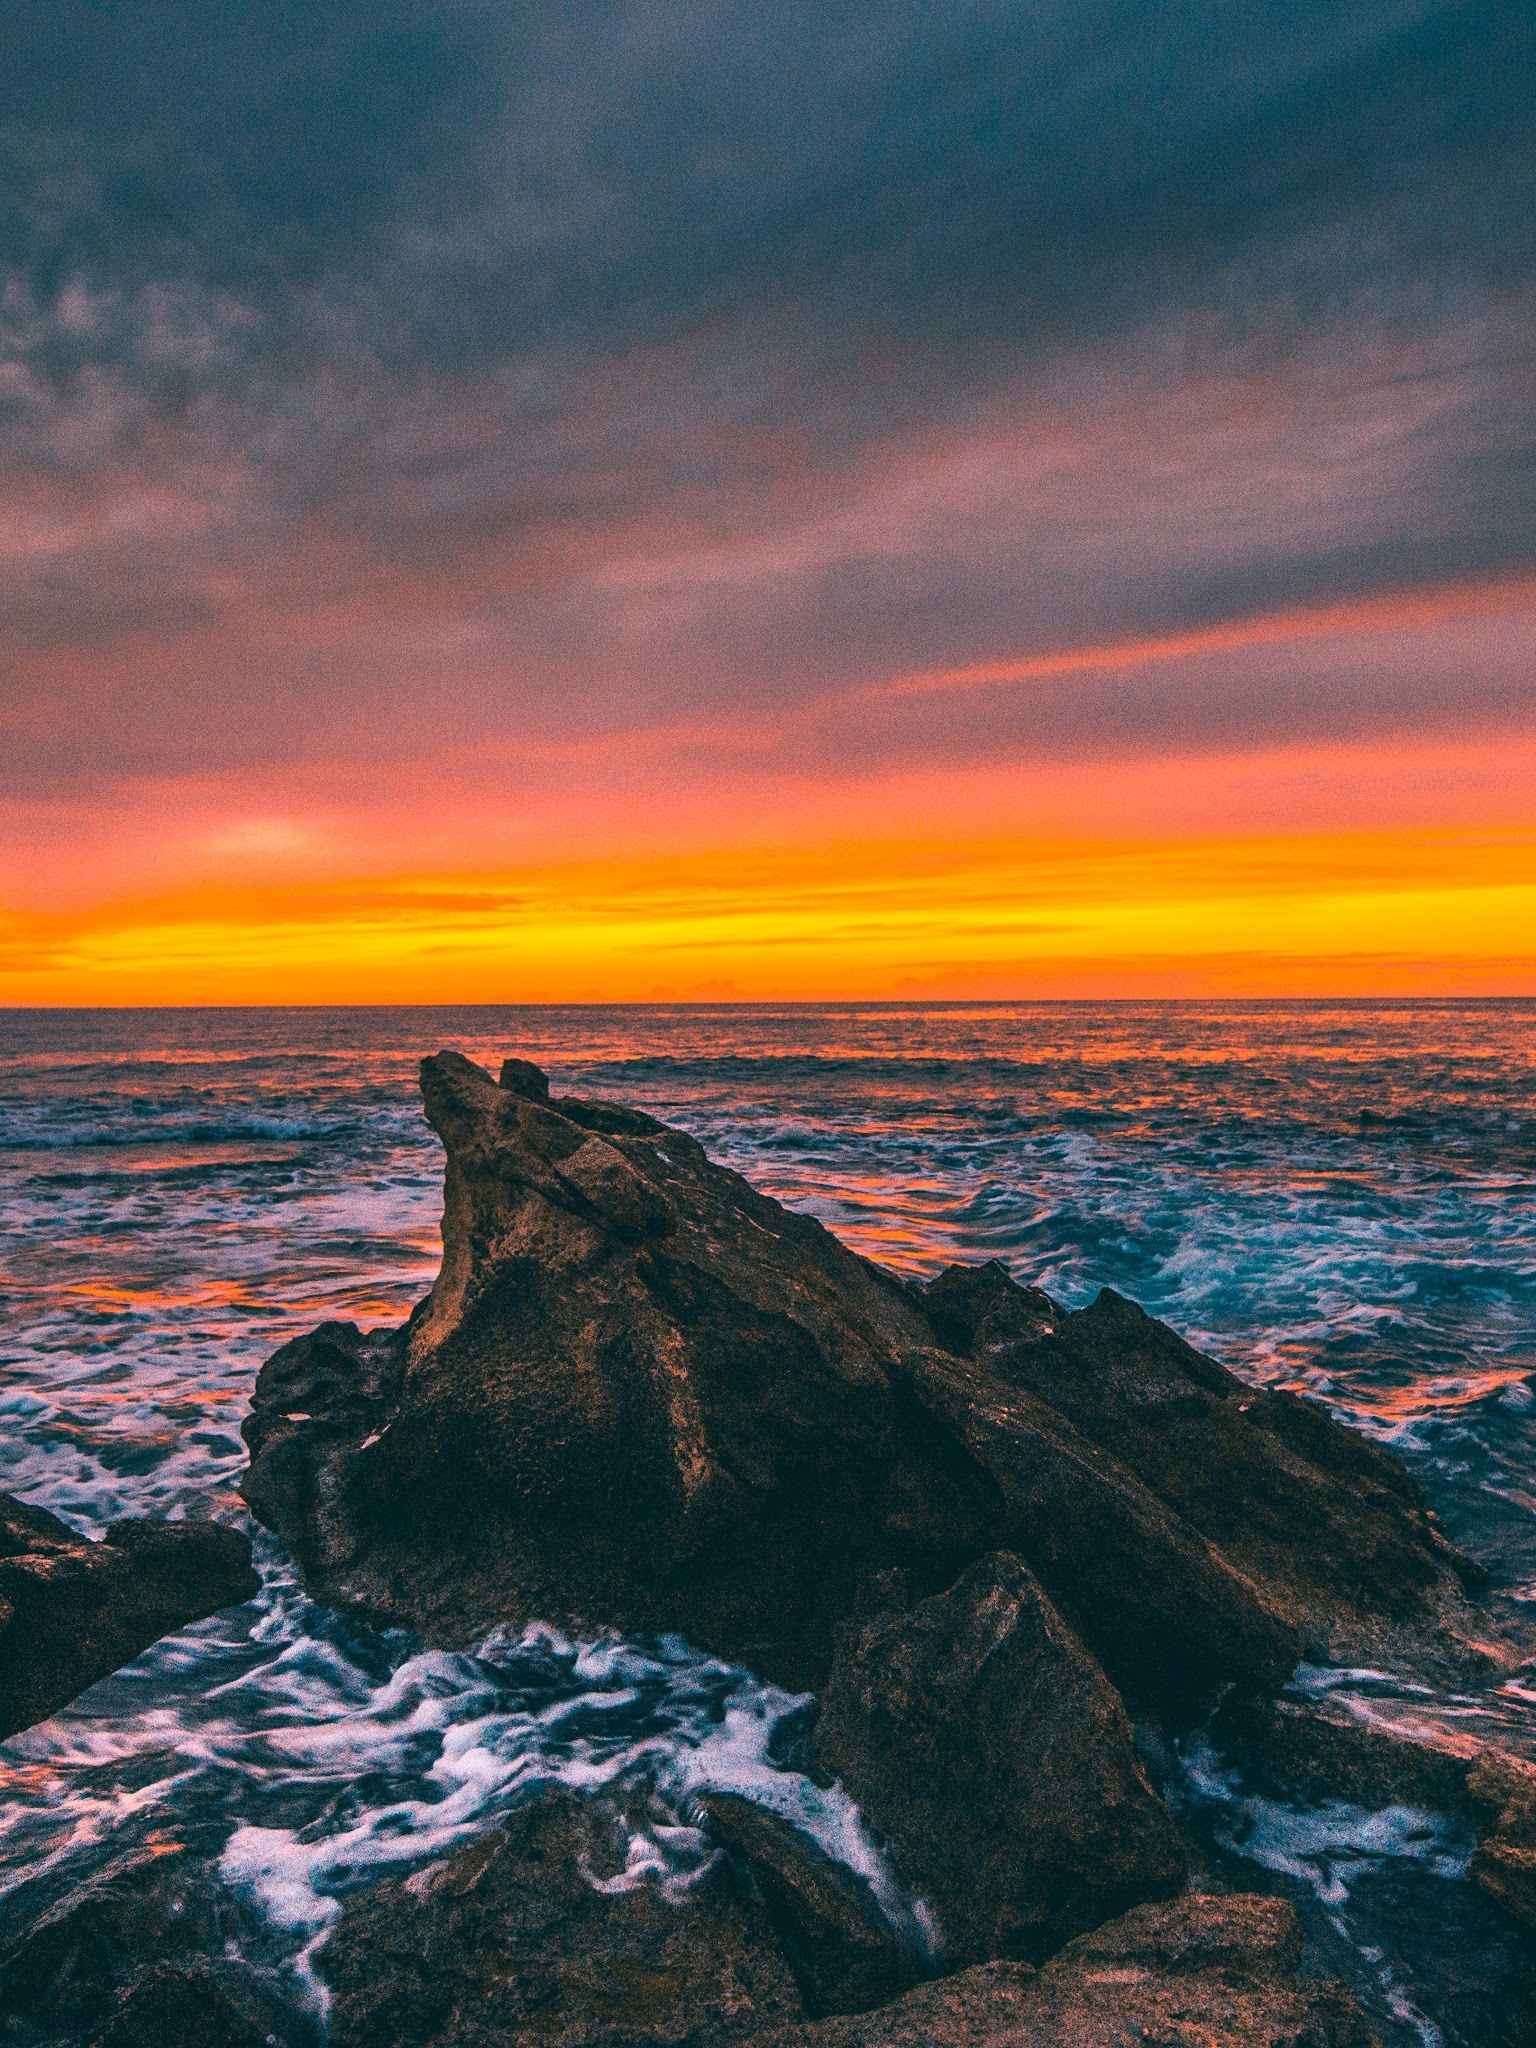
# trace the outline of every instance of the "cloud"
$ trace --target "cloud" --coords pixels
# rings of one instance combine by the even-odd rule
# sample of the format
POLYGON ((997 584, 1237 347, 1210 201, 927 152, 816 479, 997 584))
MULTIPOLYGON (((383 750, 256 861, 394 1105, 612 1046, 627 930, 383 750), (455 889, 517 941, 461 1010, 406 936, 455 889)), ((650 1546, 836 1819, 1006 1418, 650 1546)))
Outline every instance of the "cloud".
POLYGON ((16 203, 0 226, 0 779, 13 792, 337 759, 450 759, 457 750, 611 741, 723 719, 770 738, 782 718, 830 761, 1019 750, 1265 743, 1288 719, 1321 734, 1507 720, 1517 675, 1508 647, 1462 639, 1324 670, 1306 650, 1219 669, 1193 658, 1112 689, 1081 675, 1021 698, 861 713, 859 688, 909 671, 1003 661, 1530 569, 1536 552, 1536 168, 1527 95, 1536 31, 1527 5, 1426 0, 1196 0, 1172 12, 1116 0, 1019 5, 561 4, 144 0, 127 10, 62 0, 17 22, 0 150, 16 203))

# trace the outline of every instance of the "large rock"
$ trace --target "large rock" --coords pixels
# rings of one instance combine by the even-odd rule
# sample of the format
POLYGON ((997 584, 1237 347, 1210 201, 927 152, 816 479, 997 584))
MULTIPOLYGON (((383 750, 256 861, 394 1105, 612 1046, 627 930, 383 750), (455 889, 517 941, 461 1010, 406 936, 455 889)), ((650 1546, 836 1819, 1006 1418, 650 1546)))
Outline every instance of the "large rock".
POLYGON ((329 1599, 360 1601, 444 1637, 527 1618, 681 1632, 795 1685, 824 1676, 836 1624, 875 1601, 886 1573, 906 1573, 923 1593, 944 1585, 987 1543, 997 1511, 995 1488, 912 1395, 898 1368, 902 1353, 932 1337, 900 1284, 706 1158, 694 1140, 634 1113, 598 1103, 548 1103, 525 1067, 503 1088, 459 1055, 423 1062, 425 1111, 447 1147, 443 1271, 398 1344, 398 1392, 389 1396, 390 1347, 328 1328, 301 1359, 290 1346, 262 1371, 246 1433, 254 1451, 246 1497, 295 1547, 312 1587, 329 1599), (349 1348, 361 1392, 344 1385, 349 1348))
POLYGON ((1400 1461, 1292 1394, 1255 1390, 1109 1289, 1083 1311, 1042 1318, 1038 1291, 1015 1287, 993 1269, 984 1288, 952 1271, 929 1290, 953 1329, 961 1287, 983 1298, 965 1353, 984 1361, 989 1376, 1036 1397, 1136 1476, 1150 1492, 1264 1592, 1265 1601, 1295 1629, 1311 1661, 1380 1665, 1406 1652, 1420 1663, 1427 1638, 1440 1638, 1467 1659, 1481 1654, 1463 1583, 1472 1571, 1439 1532, 1400 1461))
POLYGON ((502 1827, 434 1866, 356 1895, 346 1906, 320 1960, 332 1993, 330 2048, 470 2048, 501 2041, 538 2041, 545 2048, 697 2048, 743 2040, 805 2010, 764 1908, 721 1859, 672 1896, 657 1877, 632 1873, 628 1856, 629 1836, 617 1807, 556 1790, 514 1814, 502 1827))
POLYGON ((1409 1657, 1464 1620, 1455 1567, 1397 1466, 1313 1409, 1248 1390, 1123 1303, 1071 1316, 994 1267, 956 1270, 919 1295, 707 1159, 694 1139, 614 1104, 552 1100, 537 1068, 509 1060, 500 1084, 456 1054, 423 1062, 425 1110, 448 1152, 440 1279, 403 1331, 367 1336, 334 1324, 278 1354, 262 1372, 246 1431, 253 1453, 246 1498, 295 1550, 317 1595, 362 1604, 448 1641, 526 1619, 682 1632, 792 1686, 824 1681, 838 1627, 941 1593, 975 1558, 1002 1547, 1024 1556, 1063 1615, 1123 1687, 1157 1706, 1186 1707, 1227 1684, 1272 1689, 1307 1643, 1371 1640, 1409 1657), (1324 1530, 1323 1563, 1307 1561, 1315 1527, 1324 1530), (1242 1505, 1251 1499, 1262 1533, 1245 1532, 1242 1505))
POLYGON ((1528 1934, 1536 1934, 1536 1764, 1486 1749, 1470 1764, 1466 1786, 1480 1830, 1480 1840, 1471 1865, 1472 1879, 1528 1934))
POLYGON ((250 1563, 250 1540, 239 1532, 205 1522, 119 1521, 99 1543, 88 1540, 45 1511, 0 1494, 0 1739, 9 1736, 56 1711, 92 1684, 129 1662, 160 1637, 197 1619, 252 1597, 260 1585, 250 1563))
POLYGON ((840 1647, 815 1734, 817 1761, 852 1793, 864 1814, 891 1841, 900 1864, 936 1911, 944 1959, 951 1965, 996 1957, 1044 1958, 1070 1937, 1142 1900, 1178 1890, 1186 1865, 1176 1826, 1138 1764, 1124 1707, 1104 1675, 1020 1560, 1002 1553, 977 1562, 950 1590, 920 1603, 909 1613, 848 1630, 840 1647))
POLYGON ((733 1793, 710 1792, 700 1801, 713 1838, 736 1859, 764 1902, 810 2015, 871 2009, 894 1998, 925 1973, 914 1940, 898 1935, 867 1882, 780 1816, 733 1793))
POLYGON ((1239 1896, 1186 1898, 1138 1909, 1070 1944, 1038 1973, 1027 1965, 994 1962, 919 1988, 879 2012, 783 2031, 774 2048, 1150 2048, 1378 2048, 1377 2038, 1347 1993, 1335 1985, 1297 1981, 1301 1942, 1292 1908, 1276 1900, 1239 1896))
POLYGON ((261 1930, 219 1879, 217 1867, 184 1847, 162 1843, 116 1853, 87 1877, 52 1896, 39 1897, 47 1876, 9 1893, 0 1909, 0 2040, 23 2048, 191 2048, 316 2048, 318 2029, 295 2006, 275 1973, 237 1959, 235 1951, 258 1949, 261 1930))

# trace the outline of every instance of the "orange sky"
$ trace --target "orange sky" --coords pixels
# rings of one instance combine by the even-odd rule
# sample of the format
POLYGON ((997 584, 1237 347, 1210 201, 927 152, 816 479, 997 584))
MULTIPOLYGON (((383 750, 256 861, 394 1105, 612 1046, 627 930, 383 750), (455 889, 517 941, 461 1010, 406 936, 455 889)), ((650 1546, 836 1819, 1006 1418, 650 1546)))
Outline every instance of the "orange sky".
POLYGON ((495 843, 495 821, 470 815, 436 841, 409 808, 210 822, 194 808, 166 879, 166 813, 151 803, 136 856, 127 820, 108 821, 87 899, 17 908, 0 916, 0 1001, 27 1003, 645 1000, 1157 994, 1453 993, 1536 994, 1536 741, 1455 747, 1299 749, 1230 757, 921 773, 841 785, 811 780, 735 788, 736 831, 703 789, 690 819, 672 818, 669 844, 644 809, 607 827, 643 843, 493 865, 390 860, 390 846, 451 852, 465 840, 495 843), (124 887, 103 886, 103 863, 115 836, 123 848, 124 887), (132 886, 135 861, 158 874, 158 887, 132 886))
POLYGON ((863 9, 621 4, 588 36, 555 11, 399 6, 228 12, 170 7, 25 10, 0 131, 15 197, 0 235, 0 1003, 894 995, 1536 989, 1536 423, 1528 8, 1279 7, 863 9))

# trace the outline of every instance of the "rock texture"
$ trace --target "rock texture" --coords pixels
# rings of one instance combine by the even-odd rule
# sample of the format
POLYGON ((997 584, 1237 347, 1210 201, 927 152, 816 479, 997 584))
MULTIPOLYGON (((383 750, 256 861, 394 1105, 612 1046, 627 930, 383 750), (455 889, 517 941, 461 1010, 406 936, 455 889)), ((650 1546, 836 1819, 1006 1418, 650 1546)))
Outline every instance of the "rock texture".
POLYGON ((85 1539, 47 1512, 0 1494, 0 1739, 48 1716, 174 1629, 255 1595, 259 1582, 251 1567, 249 1540, 239 1532, 204 1522, 119 1521, 99 1543, 85 1539))
POLYGON ((1460 1818, 1474 1829, 1478 1842, 1469 1870, 1474 1883, 1527 1933, 1536 1933, 1536 1766, 1473 1735, 1397 1706, 1392 1720, 1381 1709, 1365 1721, 1334 1700, 1233 1700, 1225 1702, 1211 1722, 1211 1737, 1224 1759, 1238 1766, 1248 1781, 1279 1797, 1313 1803, 1337 1800, 1378 1807, 1398 1803, 1460 1818))
POLYGON ((994 1267, 955 1269, 920 1294, 707 1160, 694 1139, 611 1103, 554 1100, 530 1063, 509 1060, 500 1085, 458 1054, 423 1062, 425 1112, 447 1148, 443 1267, 435 1287, 401 1332, 368 1337, 334 1324, 283 1350, 263 1370, 246 1433, 253 1453, 246 1498, 295 1548, 313 1591, 404 1619, 442 1640, 521 1618, 680 1631, 793 1686, 824 1682, 840 1626, 941 1593, 978 1556, 1014 1551, 1121 1687, 1154 1702, 1191 1703, 1228 1684, 1271 1689, 1306 1645, 1427 1656, 1470 1632, 1455 1559, 1394 1462, 1300 1402, 1252 1392, 1114 1296, 1074 1316, 994 1267))
POLYGON ((330 2048, 466 2048, 503 2041, 535 2041, 549 2048, 615 2048, 623 2041, 682 2048, 744 2040, 805 2009, 762 1902, 737 1884, 723 1859, 673 1898, 651 1877, 632 1878, 627 1870, 628 1835, 618 1810, 607 1802, 554 1791, 452 1857, 404 1879, 381 1884, 349 1901, 323 1954, 321 1964, 332 1991, 330 2048))
MULTIPOLYGON (((676 1900, 625 1868, 616 1810, 548 1798, 448 1864, 349 1901, 327 1950, 337 2048, 458 2048, 512 2037, 566 2045, 788 2039, 817 2048, 960 2042, 1356 2047, 1368 2037, 1343 1994, 1293 1982, 1294 1929, 1283 1908, 1256 1901, 1166 1901, 1185 1868, 1175 1826, 1139 1767, 1123 1698, 1164 1725, 1274 1696, 1302 1653, 1443 1672, 1483 1657, 1465 1564, 1446 1544, 1397 1463, 1291 1396, 1256 1393, 1112 1293, 1074 1315, 995 1265, 950 1269, 925 1290, 906 1286, 707 1159, 693 1138, 611 1103, 553 1100, 537 1067, 509 1060, 500 1080, 446 1052, 422 1063, 425 1112, 447 1149, 442 1273, 403 1329, 369 1335, 335 1323, 283 1348, 261 1372, 249 1421, 248 1502, 295 1550, 310 1589, 454 1642, 525 1621, 681 1633, 782 1683, 824 1693, 814 1763, 851 1790, 939 1918, 943 1966, 982 1965, 895 1996, 913 1970, 858 1883, 772 1817, 719 1798, 706 1811, 723 1854, 676 1900)), ((1512 1802, 1501 1874, 1485 1881, 1518 1891, 1520 1802, 1512 1802)))
POLYGON ((763 1900, 808 2012, 814 2016, 869 2009, 893 1999, 923 1975, 922 1960, 911 1943, 899 1938, 866 1882, 781 1817, 734 1794, 714 1792, 700 1801, 712 1836, 739 1864, 743 1875, 763 1900))
POLYGON ((950 1964, 1010 1956, 1035 1961, 1137 1901, 1178 1891, 1185 1875, 1185 1857, 1172 1817, 1149 1785, 1134 1753, 1131 1727, 1118 1695, 1019 1558, 997 1553, 973 1565, 952 1588, 904 1613, 849 1630, 841 1644, 815 1734, 816 1759, 852 1793, 866 1817, 892 1842, 898 1862, 937 1913, 943 1955, 950 1964))
POLYGON ((1536 1765, 1487 1749, 1473 1761, 1467 1775, 1467 1788, 1480 1828, 1480 1841, 1471 1864, 1472 1879, 1528 1933, 1536 1933, 1536 1765))
POLYGON ((1297 1982, 1301 1943, 1293 1911, 1275 1899, 1191 1896, 1161 1906, 1144 1906, 1072 1943, 1038 1973, 1027 1965, 992 1963, 918 1989, 881 2011, 858 2019, 833 2019, 779 2036, 783 2048, 1150 2048, 1375 2048, 1376 2038, 1349 1996, 1337 1986, 1297 1982))
POLYGON ((251 1948, 255 1933, 212 1867, 181 1846, 163 1845, 117 1854, 88 1880, 45 1902, 11 1894, 0 1934, 0 2039, 21 2048, 260 2048, 318 2048, 317 2029, 293 2008, 276 1978, 226 1954, 237 1942, 251 1948))

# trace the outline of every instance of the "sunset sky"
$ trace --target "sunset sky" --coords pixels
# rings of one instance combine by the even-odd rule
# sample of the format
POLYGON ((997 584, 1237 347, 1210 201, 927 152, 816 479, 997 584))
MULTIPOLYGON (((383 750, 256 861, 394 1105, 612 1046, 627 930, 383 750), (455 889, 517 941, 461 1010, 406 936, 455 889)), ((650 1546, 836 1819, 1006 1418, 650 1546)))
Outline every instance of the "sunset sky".
POLYGON ((0 1003, 1536 991, 1536 13, 1528 0, 1055 0, 954 6, 334 0, 57 0, 8 11, 0 62, 0 1003))

